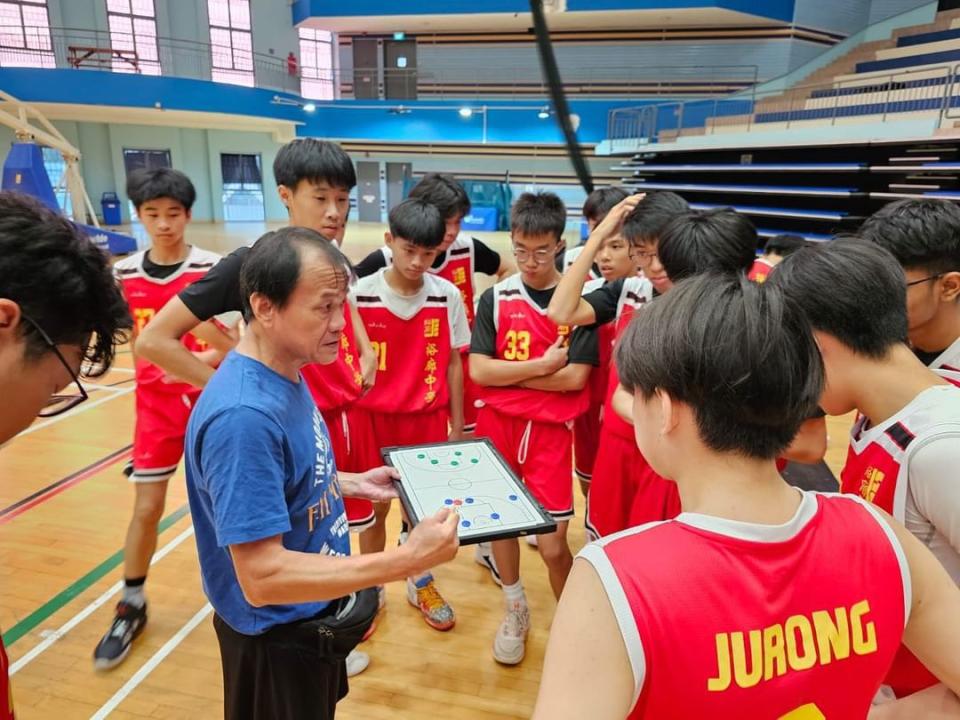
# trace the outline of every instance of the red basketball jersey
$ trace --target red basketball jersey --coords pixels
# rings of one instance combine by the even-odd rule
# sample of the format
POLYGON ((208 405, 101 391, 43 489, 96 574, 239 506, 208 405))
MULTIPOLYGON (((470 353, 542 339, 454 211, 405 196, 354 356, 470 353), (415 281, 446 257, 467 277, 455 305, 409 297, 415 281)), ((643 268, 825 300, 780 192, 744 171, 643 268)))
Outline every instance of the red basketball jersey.
POLYGON ((580 554, 596 568, 616 614, 635 677, 635 703, 628 718, 700 718, 740 720, 747 718, 809 719, 864 718, 900 643, 911 603, 909 570, 896 537, 868 504, 845 496, 804 493, 797 514, 785 525, 765 527, 683 512, 675 520, 648 524, 590 544, 580 554))
POLYGON ((460 301, 460 291, 445 279, 424 275, 424 286, 406 318, 391 304, 382 271, 360 280, 354 292, 357 308, 378 358, 377 378, 374 388, 357 402, 356 406, 373 412, 392 413, 425 413, 448 407, 450 397, 447 373, 454 344, 451 318, 451 306, 460 301))
POLYGON ((775 266, 769 262, 759 257, 754 263, 748 273, 747 277, 750 280, 760 283, 764 282, 773 270, 775 266))
POLYGON ((340 345, 337 360, 329 365, 312 364, 302 367, 301 373, 319 409, 324 412, 349 407, 359 398, 362 392, 363 380, 360 364, 358 347, 353 326, 352 314, 349 307, 344 306, 345 326, 341 334, 340 345))
MULTIPOLYGON (((852 430, 847 460, 841 472, 841 492, 857 495, 877 505, 901 522, 905 522, 910 478, 909 466, 911 454, 935 437, 944 433, 960 433, 960 390, 939 386, 923 392, 901 411, 881 425, 866 428, 866 417, 859 416, 852 430)), ((904 648, 896 660, 887 681, 899 697, 936 684, 938 680, 904 648)))
MULTIPOLYGON (((572 330, 570 326, 559 326, 549 319, 546 309, 539 306, 529 296, 519 274, 503 280, 494 287, 494 323, 496 330, 496 359, 511 361, 523 361, 542 357, 548 348, 561 336, 569 337, 572 330)), ((589 387, 571 392, 552 392, 509 386, 509 387, 481 387, 482 401, 504 414, 537 421, 563 423, 573 420, 587 409, 589 402, 589 387)))
MULTIPOLYGON (((653 298, 653 286, 647 279, 640 277, 625 279, 619 300, 611 351, 611 356, 614 347, 631 320, 634 311, 653 298)), ((612 401, 613 395, 619 383, 619 377, 615 361, 610 357, 603 418, 604 431, 610 431, 632 441, 634 437, 634 429, 632 425, 624 421, 613 409, 612 401)))
POLYGON ((452 283, 460 292, 469 325, 472 329, 475 316, 475 253, 474 238, 461 233, 447 251, 444 262, 438 268, 431 268, 430 272, 452 283))
MULTIPOLYGON (((137 335, 166 304, 173 297, 189 285, 204 276, 220 259, 219 255, 193 246, 188 256, 176 272, 165 278, 156 278, 148 276, 142 267, 147 251, 142 251, 117 261, 114 266, 114 273, 120 283, 134 321, 134 330, 137 335)), ((136 355, 135 362, 137 387, 179 395, 197 391, 194 386, 182 382, 162 382, 167 373, 161 368, 136 355)), ((202 350, 207 346, 188 332, 182 339, 182 343, 191 351, 202 350)))
POLYGON ((10 688, 9 677, 9 661, 2 640, 0 636, 0 720, 14 720, 14 713, 12 693, 10 688))
MULTIPOLYGON (((598 327, 598 345, 599 365, 591 371, 589 383, 591 405, 598 406, 604 404, 607 396, 608 381, 616 336, 617 324, 611 322, 598 327)), ((587 281, 583 290, 583 294, 587 294, 603 286, 606 282, 601 278, 587 281)))
MULTIPOLYGON (((460 291, 469 326, 473 327, 475 312, 476 289, 475 282, 475 249, 474 238, 461 232, 445 253, 444 260, 439 267, 431 267, 428 272, 449 281, 460 291)), ((392 251, 385 246, 381 251, 388 264, 392 263, 392 251)))

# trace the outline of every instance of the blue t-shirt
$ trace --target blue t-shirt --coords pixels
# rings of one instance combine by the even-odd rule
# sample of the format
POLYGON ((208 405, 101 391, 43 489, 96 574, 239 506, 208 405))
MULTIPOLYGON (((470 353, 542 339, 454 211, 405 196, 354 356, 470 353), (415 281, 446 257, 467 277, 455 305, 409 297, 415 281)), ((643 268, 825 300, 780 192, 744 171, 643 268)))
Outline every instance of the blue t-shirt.
POLYGON ((228 355, 203 392, 192 413, 187 430, 185 457, 188 495, 195 531, 204 590, 217 613, 237 632, 255 636, 277 625, 312 617, 328 606, 326 602, 254 607, 242 595, 228 546, 280 535, 287 550, 332 555, 350 555, 348 525, 327 428, 304 382, 294 383, 255 359, 233 352, 228 355))

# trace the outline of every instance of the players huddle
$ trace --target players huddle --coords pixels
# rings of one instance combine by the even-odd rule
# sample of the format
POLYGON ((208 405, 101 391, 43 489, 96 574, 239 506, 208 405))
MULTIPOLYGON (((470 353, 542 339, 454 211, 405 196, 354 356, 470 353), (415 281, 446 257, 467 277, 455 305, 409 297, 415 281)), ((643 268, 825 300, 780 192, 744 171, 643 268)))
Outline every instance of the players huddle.
MULTIPOLYGON (((328 446, 337 468, 305 519, 311 532, 322 520, 336 542, 302 550, 340 557, 348 521, 368 562, 401 557, 384 530, 390 495, 369 488, 391 478, 381 466, 380 447, 487 437, 558 525, 537 542, 558 606, 548 645, 535 718, 818 718, 959 716, 960 675, 960 494, 955 485, 960 452, 960 209, 939 200, 906 200, 884 208, 855 236, 812 247, 799 238, 774 238, 757 260, 758 235, 749 220, 732 210, 694 211, 672 192, 630 197, 614 187, 593 192, 583 208, 591 233, 584 246, 562 252, 567 209, 553 193, 524 193, 510 211, 512 259, 459 230, 471 204, 461 186, 448 176, 428 174, 390 214, 385 246, 358 264, 352 285, 336 251, 314 251, 343 242, 355 174, 349 157, 334 143, 299 138, 279 151, 273 170, 295 232, 278 231, 222 259, 188 244, 184 236, 196 192, 184 174, 168 169, 131 174, 128 192, 153 246, 113 266, 134 320, 137 389, 133 463, 136 502, 125 549, 124 590, 114 621, 94 652, 101 670, 122 662, 147 620, 145 585, 169 479, 186 451, 191 508, 211 526, 197 532, 205 590, 215 607, 230 717, 250 716, 234 694, 244 682, 276 693, 281 680, 250 668, 242 638, 275 635, 264 597, 303 603, 332 599, 302 593, 259 595, 249 588, 256 573, 245 547, 290 525, 236 519, 237 499, 217 487, 217 469, 246 462, 242 423, 222 427, 221 464, 207 457, 217 413, 199 392, 221 364, 246 379, 232 358, 241 311, 257 336, 241 340, 240 352, 257 358, 274 331, 311 275, 334 301, 303 310, 328 316, 322 349, 303 349, 299 376, 317 410, 306 444, 317 438, 316 485, 328 446), (785 460, 818 461, 826 450, 825 416, 858 411, 839 495, 796 490, 778 474, 785 460), (574 560, 566 536, 574 511, 573 471, 587 497, 589 543, 574 560), (477 272, 496 277, 496 284, 478 297, 473 278, 477 272), (226 574, 242 592, 224 595, 217 590, 226 574)), ((383 608, 382 581, 406 578, 407 598, 433 629, 450 631, 457 619, 424 562, 451 558, 457 540, 441 531, 445 516, 431 529, 401 527, 402 557, 421 559, 368 577, 383 608)), ((505 613, 492 643, 495 660, 509 666, 523 661, 530 624, 516 538, 477 547, 476 556, 504 591, 505 613)), ((309 682, 283 691, 302 694, 273 717, 329 717, 347 685, 336 675, 311 711, 309 682)), ((343 655, 345 675, 362 673, 370 658, 357 650, 343 655)), ((257 382, 297 402, 300 396, 267 374, 257 382)))

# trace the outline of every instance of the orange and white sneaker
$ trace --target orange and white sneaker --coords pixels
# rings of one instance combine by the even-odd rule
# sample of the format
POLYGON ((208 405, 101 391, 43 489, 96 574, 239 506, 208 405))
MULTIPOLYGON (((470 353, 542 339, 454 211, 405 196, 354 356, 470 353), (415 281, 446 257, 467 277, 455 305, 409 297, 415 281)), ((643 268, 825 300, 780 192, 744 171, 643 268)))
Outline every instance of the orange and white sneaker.
POLYGON ((407 597, 410 604, 415 607, 419 608, 426 623, 435 630, 448 631, 454 627, 456 620, 453 610, 440 594, 436 587, 432 574, 429 573, 415 580, 407 578, 407 597))

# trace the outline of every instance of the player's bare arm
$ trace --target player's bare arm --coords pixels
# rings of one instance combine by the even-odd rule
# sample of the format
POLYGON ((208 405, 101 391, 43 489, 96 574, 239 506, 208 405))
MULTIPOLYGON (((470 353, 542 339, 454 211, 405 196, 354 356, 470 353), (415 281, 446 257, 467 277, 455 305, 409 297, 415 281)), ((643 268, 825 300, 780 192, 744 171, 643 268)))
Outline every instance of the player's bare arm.
POLYGON ((554 720, 558 718, 590 718, 594 720, 622 720, 630 711, 629 703, 634 693, 634 681, 630 664, 613 611, 600 580, 592 566, 582 559, 576 559, 556 611, 546 649, 543 672, 532 720, 554 720))
POLYGON ((596 315, 593 307, 582 298, 583 288, 597 253, 604 242, 621 230, 625 219, 643 198, 643 195, 634 195, 625 199, 612 209, 590 235, 580 254, 561 279, 550 301, 548 308, 548 316, 554 323, 582 326, 593 325, 596 321, 596 315))
POLYGON ((450 354, 447 371, 447 376, 449 397, 450 431, 449 440, 463 440, 465 423, 464 416, 464 388, 463 365, 459 350, 450 354))
POLYGON ((361 371, 363 378, 363 393, 367 392, 374 387, 377 371, 377 356, 373 349, 361 318, 355 306, 351 303, 349 305, 354 333, 359 355, 361 371))
POLYGON ((158 312, 139 334, 136 341, 136 349, 138 355, 164 369, 168 374, 198 387, 204 387, 214 373, 214 369, 198 358, 180 342, 185 334, 194 330, 201 322, 187 307, 180 298, 175 296, 158 312))
POLYGON ((528 380, 552 374, 567 364, 567 349, 564 345, 564 338, 559 337, 541 358, 521 361, 510 361, 493 358, 483 354, 471 353, 470 360, 470 376, 473 381, 481 386, 500 387, 518 385, 528 380))
POLYGON ((943 684, 939 684, 893 702, 889 702, 874 706, 870 710, 867 720, 915 720, 920 717, 926 720, 946 720, 960 717, 960 698, 943 684))
POLYGON ((212 321, 207 321, 199 324, 191 330, 191 334, 198 339, 204 341, 210 348, 220 352, 222 356, 234 348, 239 340, 239 331, 237 327, 225 328, 212 321))
POLYGON ((592 368, 589 364, 572 363, 549 375, 536 378, 521 383, 522 387, 529 389, 557 392, 568 392, 577 391, 585 387, 589 379, 592 368))
POLYGON ((501 254, 500 257, 500 264, 496 274, 497 282, 517 273, 518 269, 514 260, 509 255, 501 254))
POLYGON ((955 621, 960 615, 960 590, 934 555, 900 523, 885 515, 885 519, 893 530, 903 548, 910 570, 912 593, 912 603, 909 620, 903 634, 903 642, 924 665, 954 693, 960 692, 960 625, 955 621))
POLYGON ((623 420, 632 426, 633 422, 633 397, 619 382, 612 397, 612 406, 615 413, 623 420))

